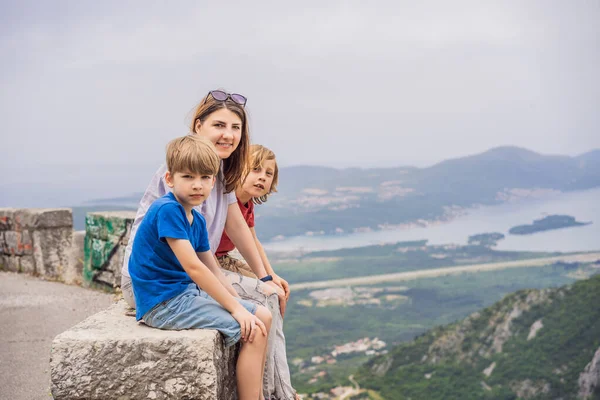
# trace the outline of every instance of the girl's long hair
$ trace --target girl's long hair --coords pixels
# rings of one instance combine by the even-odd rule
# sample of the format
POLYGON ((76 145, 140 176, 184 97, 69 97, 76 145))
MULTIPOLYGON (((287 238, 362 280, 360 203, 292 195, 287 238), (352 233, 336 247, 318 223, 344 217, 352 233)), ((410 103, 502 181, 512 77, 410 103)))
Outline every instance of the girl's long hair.
POLYGON ((229 99, 225 101, 217 101, 209 94, 201 100, 199 104, 195 109, 190 127, 190 132, 195 133, 196 120, 200 120, 201 125, 213 113, 221 109, 225 108, 237 115, 240 119, 242 123, 240 141, 237 147, 227 159, 223 159, 223 170, 225 182, 225 193, 229 193, 234 190, 240 184, 243 177, 244 170, 248 160, 250 143, 249 135, 248 118, 245 108, 229 99))

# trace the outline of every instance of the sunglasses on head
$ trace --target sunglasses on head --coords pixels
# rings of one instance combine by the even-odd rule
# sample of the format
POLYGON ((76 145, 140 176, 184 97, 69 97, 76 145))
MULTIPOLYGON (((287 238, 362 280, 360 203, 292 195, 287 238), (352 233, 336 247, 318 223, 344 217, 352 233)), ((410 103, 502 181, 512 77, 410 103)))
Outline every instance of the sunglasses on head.
POLYGON ((234 93, 230 94, 223 91, 217 90, 213 90, 208 93, 216 100, 219 101, 225 101, 229 99, 230 99, 234 102, 242 106, 245 106, 247 99, 246 97, 240 94, 234 93))

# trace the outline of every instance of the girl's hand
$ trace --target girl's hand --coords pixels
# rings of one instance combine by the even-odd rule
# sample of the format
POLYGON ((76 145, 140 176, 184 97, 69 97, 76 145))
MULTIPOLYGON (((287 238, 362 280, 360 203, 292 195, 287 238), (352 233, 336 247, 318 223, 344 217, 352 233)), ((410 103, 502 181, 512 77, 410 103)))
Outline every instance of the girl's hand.
POLYGON ((286 309, 287 301, 284 290, 272 281, 266 282, 265 294, 268 296, 269 294, 276 293, 278 296, 281 315, 283 319, 286 309))
POLYGON ((231 315, 237 320, 240 325, 241 333, 241 338, 243 342, 253 342, 256 332, 257 327, 261 330, 264 336, 268 335, 267 334, 266 328, 263 322, 258 318, 240 305, 231 315))
POLYGON ((289 299, 290 291, 288 282, 284 279, 275 274, 272 274, 273 280, 274 283, 281 288, 282 288, 285 294, 286 301, 290 300, 289 299))

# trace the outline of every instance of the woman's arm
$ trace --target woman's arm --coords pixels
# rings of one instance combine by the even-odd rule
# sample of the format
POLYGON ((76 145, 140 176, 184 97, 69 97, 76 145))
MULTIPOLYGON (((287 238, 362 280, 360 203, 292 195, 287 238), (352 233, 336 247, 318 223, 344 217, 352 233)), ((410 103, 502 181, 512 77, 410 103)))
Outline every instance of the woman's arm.
POLYGON ((229 280, 222 272, 215 257, 211 251, 207 251, 200 253, 196 253, 201 262, 212 272, 231 295, 235 297, 239 297, 239 296, 231 284, 229 280))
POLYGON ((242 255, 249 266, 258 278, 266 277, 267 273, 251 232, 245 220, 242 215, 239 207, 237 203, 233 203, 228 206, 227 216, 225 226, 225 232, 235 246, 242 255))
POLYGON ((254 227, 250 227, 250 230, 254 239, 257 249, 259 253, 264 266, 268 274, 272 275, 274 283, 279 286, 284 290, 286 299, 287 300, 289 299, 290 291, 288 282, 284 279, 278 276, 274 271, 269 261, 265 251, 261 243, 258 238, 254 227))

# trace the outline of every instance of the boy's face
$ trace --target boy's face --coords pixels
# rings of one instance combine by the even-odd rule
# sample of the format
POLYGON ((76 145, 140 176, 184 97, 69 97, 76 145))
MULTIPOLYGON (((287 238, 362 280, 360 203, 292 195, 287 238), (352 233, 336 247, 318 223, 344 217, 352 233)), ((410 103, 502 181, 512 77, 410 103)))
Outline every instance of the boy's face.
POLYGON ((276 165, 275 160, 265 160, 263 165, 251 170, 245 180, 242 186, 243 191, 252 197, 260 197, 270 192, 276 165))
POLYGON ((165 176, 166 183, 172 190, 177 199, 186 209, 190 209, 201 204, 208 198, 215 182, 215 175, 204 175, 188 172, 178 172, 172 175, 168 170, 165 176))

